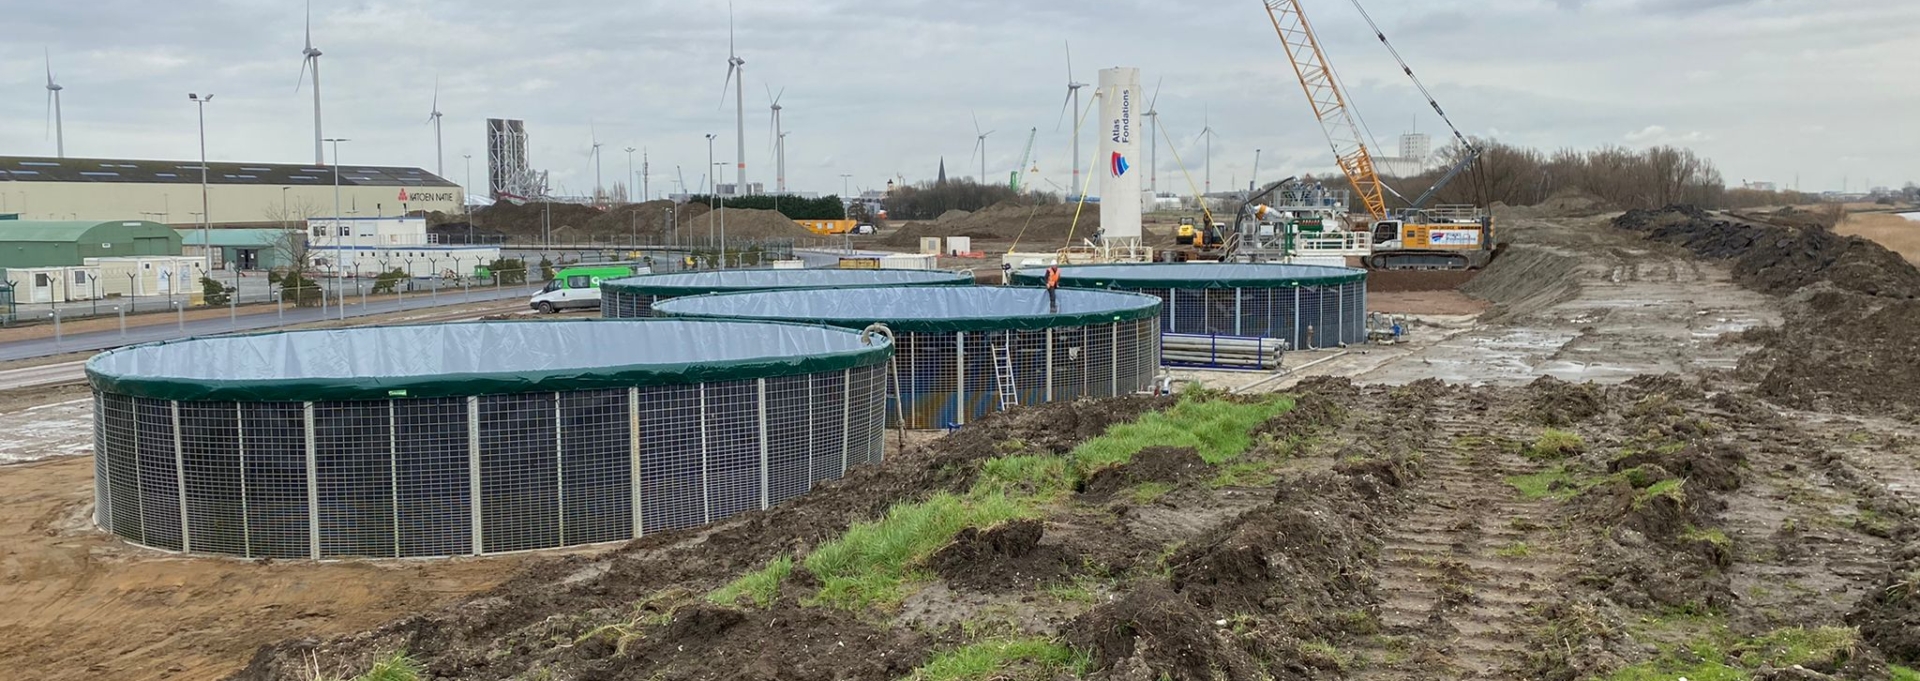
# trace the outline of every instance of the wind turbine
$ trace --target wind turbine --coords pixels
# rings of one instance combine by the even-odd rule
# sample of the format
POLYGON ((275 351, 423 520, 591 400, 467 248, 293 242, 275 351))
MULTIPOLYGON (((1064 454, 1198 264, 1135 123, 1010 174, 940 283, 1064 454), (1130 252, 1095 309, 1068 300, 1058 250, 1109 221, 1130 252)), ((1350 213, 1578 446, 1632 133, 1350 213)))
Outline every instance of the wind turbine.
POLYGON ((64 159, 64 136, 60 97, 60 92, 65 88, 55 82, 50 59, 50 51, 43 50, 46 60, 46 66, 47 78, 45 87, 48 92, 48 109, 52 124, 51 128, 55 135, 57 156, 64 159))
POLYGON ((982 184, 986 184, 986 155, 984 146, 986 138, 998 130, 982 132, 978 123, 977 114, 970 114, 973 118, 974 127, 976 128, 977 138, 976 147, 975 151, 979 153, 981 170, 978 181, 982 184))
POLYGON ((1150 120, 1151 129, 1150 138, 1151 142, 1150 163, 1150 191, 1157 197, 1157 162, 1158 136, 1158 123, 1157 100, 1164 77, 1156 84, 1156 88, 1150 100, 1148 111, 1141 116, 1150 120))
POLYGON ((779 102, 784 94, 784 88, 777 94, 771 91, 770 84, 766 86, 770 102, 772 135, 771 144, 776 160, 776 194, 786 194, 785 169, 785 155, 784 138, 786 134, 782 128, 781 113, 783 109, 779 102))
POLYGON ((591 144, 589 154, 593 159, 596 180, 592 194, 595 205, 600 205, 602 188, 601 157, 601 149, 602 145, 597 138, 597 131, 594 124, 590 121, 590 138, 591 144))
POLYGON ((310 69, 312 73, 314 104, 314 134, 316 154, 316 164, 322 165, 326 163, 323 145, 319 61, 322 52, 313 46, 311 35, 311 0, 307 4, 305 42, 301 75, 301 81, 297 81, 296 94, 310 69))
POLYGON ((436 174, 444 178, 444 164, 441 129, 441 119, 443 115, 437 106, 438 79, 436 76, 432 106, 428 121, 434 126, 436 146, 436 174))
MULTIPOLYGON (((1070 104, 1076 116, 1072 144, 1072 173, 1071 186, 1077 188, 1078 184, 1080 149, 1080 132, 1081 122, 1079 100, 1078 94, 1080 89, 1088 86, 1088 84, 1075 81, 1073 77, 1070 42, 1066 44, 1066 53, 1068 76, 1067 86, 1068 93, 1063 103, 1062 116, 1066 113, 1067 108, 1070 104)), ((1056 123, 1056 132, 1060 127, 1059 121, 1056 123)))
MULTIPOLYGON (((735 85, 736 93, 737 178, 736 195, 745 195, 747 191, 745 171, 746 169, 744 143, 744 68, 745 60, 738 57, 735 48, 733 21, 733 6, 729 2, 729 52, 727 80, 735 85)), ((725 87, 729 82, 723 82, 723 88, 721 104, 724 107, 725 87)))
POLYGON ((1203 201, 1206 194, 1211 194, 1211 142, 1218 134, 1210 127, 1210 108, 1206 115, 1205 124, 1199 135, 1206 143, 1205 160, 1205 187, 1203 193, 1203 201))

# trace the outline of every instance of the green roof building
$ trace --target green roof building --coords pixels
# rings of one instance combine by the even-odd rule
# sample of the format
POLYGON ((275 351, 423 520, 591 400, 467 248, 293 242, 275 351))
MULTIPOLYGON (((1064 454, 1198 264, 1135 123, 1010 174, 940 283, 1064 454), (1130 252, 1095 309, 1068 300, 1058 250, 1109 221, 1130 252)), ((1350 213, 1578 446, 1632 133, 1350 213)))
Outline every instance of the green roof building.
POLYGON ((82 265, 85 258, 98 257, 150 256, 181 255, 181 240, 179 234, 162 224, 141 220, 91 221, 29 221, 9 220, 0 222, 0 268, 14 268, 82 265))
MULTIPOLYGON (((299 246, 306 241, 306 232, 299 230, 286 230, 275 228, 246 228, 216 229, 207 230, 207 237, 215 250, 215 269, 225 269, 229 263, 242 270, 254 271, 277 270, 297 266, 288 260, 300 250, 299 246)), ((178 230, 184 255, 201 255, 203 242, 202 229, 182 228, 178 230)))

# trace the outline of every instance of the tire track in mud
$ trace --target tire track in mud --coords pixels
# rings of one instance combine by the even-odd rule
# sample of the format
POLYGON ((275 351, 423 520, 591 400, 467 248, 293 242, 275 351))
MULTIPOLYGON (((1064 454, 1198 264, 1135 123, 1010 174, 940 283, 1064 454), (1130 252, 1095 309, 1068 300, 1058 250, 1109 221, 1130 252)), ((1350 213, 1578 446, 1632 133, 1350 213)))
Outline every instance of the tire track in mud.
POLYGON ((1408 510, 1390 522, 1376 572, 1380 633, 1357 646, 1354 679, 1462 679, 1501 678, 1524 661, 1529 614, 1536 605, 1551 600, 1558 571, 1571 560, 1560 554, 1542 521, 1553 515, 1552 501, 1524 499, 1503 481, 1506 475, 1533 467, 1502 443, 1514 436, 1492 422, 1443 417, 1434 422, 1436 438, 1426 452, 1408 510))

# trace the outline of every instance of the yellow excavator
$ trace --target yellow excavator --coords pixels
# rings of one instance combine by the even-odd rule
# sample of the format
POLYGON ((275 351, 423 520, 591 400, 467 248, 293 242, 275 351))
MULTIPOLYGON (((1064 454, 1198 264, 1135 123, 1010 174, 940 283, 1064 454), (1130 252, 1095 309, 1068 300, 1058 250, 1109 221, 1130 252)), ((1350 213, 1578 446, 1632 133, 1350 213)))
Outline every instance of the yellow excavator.
POLYGON ((1399 211, 1389 211, 1382 191, 1392 191, 1381 181, 1347 96, 1332 69, 1298 0, 1262 0, 1279 37, 1286 43, 1289 59, 1333 150, 1337 162, 1371 217, 1373 253, 1364 260, 1369 269, 1423 269, 1460 270, 1484 268, 1494 254, 1494 227, 1490 213, 1483 207, 1464 205, 1426 206, 1436 194, 1479 158, 1480 150, 1458 130, 1359 3, 1355 3, 1380 41, 1386 46, 1432 107, 1448 125, 1463 152, 1457 163, 1423 194, 1399 211))

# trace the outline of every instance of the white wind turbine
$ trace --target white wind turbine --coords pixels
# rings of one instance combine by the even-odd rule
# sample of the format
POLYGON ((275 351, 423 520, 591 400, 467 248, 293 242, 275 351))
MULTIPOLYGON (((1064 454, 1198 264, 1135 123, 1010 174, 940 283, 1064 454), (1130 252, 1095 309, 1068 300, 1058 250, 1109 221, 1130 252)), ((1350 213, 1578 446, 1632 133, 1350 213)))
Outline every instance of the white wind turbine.
POLYGON ((314 135, 316 154, 316 164, 324 165, 326 162, 323 145, 319 64, 319 58, 323 53, 314 47, 311 37, 311 0, 307 3, 305 47, 302 52, 303 56, 301 79, 296 85, 297 93, 308 71, 312 73, 314 104, 314 135))
MULTIPOLYGON (((1066 44, 1066 55, 1068 76, 1067 88, 1068 92, 1063 104, 1062 115, 1066 114, 1067 108, 1070 104, 1075 115, 1071 157, 1072 163, 1071 190, 1069 194, 1080 191, 1079 186, 1080 135, 1081 120, 1078 91, 1090 84, 1074 81, 1071 60, 1070 42, 1066 44)), ((1057 121, 1056 130, 1061 127, 1057 121)))
POLYGON ((602 195, 601 148, 603 144, 597 140, 597 130, 594 124, 590 121, 590 138, 591 144, 589 154, 594 160, 595 183, 592 193, 593 201, 596 205, 600 205, 602 195))
POLYGON ((783 130, 781 113, 783 109, 780 100, 784 94, 784 87, 777 95, 766 85, 770 102, 772 135, 772 145, 776 163, 776 194, 786 194, 785 167, 785 152, 784 139, 787 133, 783 130))
POLYGON ((1205 118, 1204 128, 1198 135, 1206 142, 1205 161, 1205 187, 1203 191, 1203 198, 1211 192, 1211 144, 1217 133, 1210 127, 1210 106, 1205 118))
POLYGON ((48 110, 52 124, 51 129, 55 137, 57 156, 64 159, 64 135, 60 93, 64 88, 55 81, 53 72, 51 68, 50 51, 44 51, 46 58, 46 72, 47 76, 45 88, 48 92, 48 110))
POLYGON ((1149 119, 1151 127, 1150 138, 1152 146, 1150 156, 1150 190, 1157 198, 1157 150, 1159 146, 1157 100, 1163 79, 1156 84, 1156 88, 1150 100, 1148 111, 1141 116, 1149 119))
POLYGON ((980 166, 979 183, 987 184, 985 142, 987 138, 998 130, 982 132, 978 122, 977 115, 970 112, 977 135, 975 152, 979 154, 980 166))
MULTIPOLYGON (((730 1, 729 6, 729 51, 727 80, 735 85, 737 154, 737 173, 735 195, 743 195, 747 193, 744 139, 744 68, 745 60, 737 56, 735 49, 733 22, 733 9, 730 1)), ((727 82, 723 82, 721 106, 724 106, 727 82)))
POLYGON ((442 140, 442 131, 441 120, 443 115, 437 107, 438 78, 436 78, 431 110, 428 121, 434 126, 436 149, 436 174, 444 178, 444 164, 442 140))

